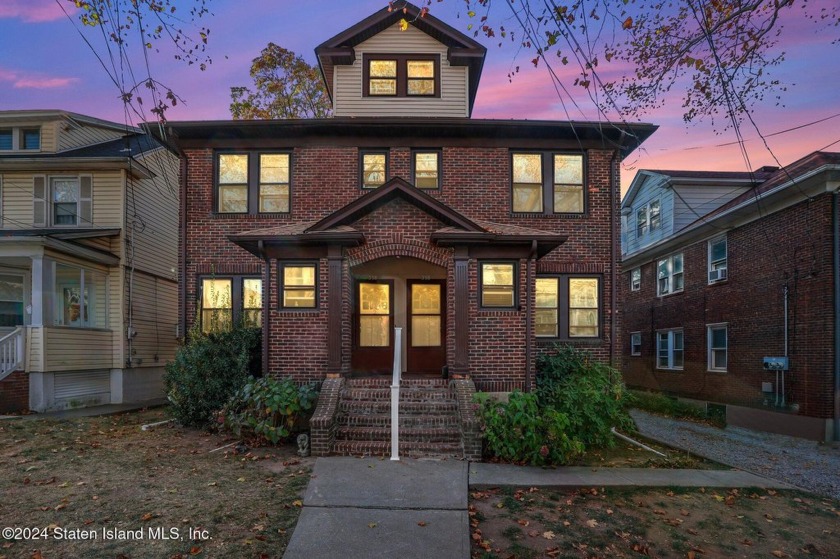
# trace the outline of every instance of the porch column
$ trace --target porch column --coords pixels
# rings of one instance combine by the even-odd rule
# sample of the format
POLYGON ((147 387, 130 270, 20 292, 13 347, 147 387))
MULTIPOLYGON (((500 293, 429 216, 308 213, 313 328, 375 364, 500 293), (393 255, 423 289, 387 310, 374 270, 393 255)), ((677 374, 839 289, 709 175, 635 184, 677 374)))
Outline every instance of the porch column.
POLYGON ((455 352, 454 361, 451 372, 457 374, 467 374, 469 370, 468 348, 469 338, 469 277, 468 273, 469 257, 465 248, 457 247, 454 259, 455 269, 455 298, 454 302, 455 312, 455 352))
POLYGON ((30 300, 31 314, 29 324, 34 327, 41 327, 52 324, 53 294, 53 275, 52 261, 40 255, 31 257, 31 295, 30 300))
POLYGON ((342 312, 342 296, 343 292, 342 285, 343 280, 342 273, 342 247, 338 245, 330 245, 328 249, 328 367, 328 373, 337 374, 341 372, 341 360, 342 340, 341 336, 342 312))

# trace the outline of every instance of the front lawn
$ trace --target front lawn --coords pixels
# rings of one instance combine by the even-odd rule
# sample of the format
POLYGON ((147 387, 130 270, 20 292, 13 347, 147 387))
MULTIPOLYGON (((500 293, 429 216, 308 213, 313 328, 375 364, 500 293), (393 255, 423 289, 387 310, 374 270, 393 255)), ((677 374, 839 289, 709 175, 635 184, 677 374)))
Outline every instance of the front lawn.
POLYGON ((168 419, 164 410, 158 409, 106 417, 77 419, 66 421, 17 419, 0 421, 0 495, 0 527, 38 529, 26 539, 0 537, 0 557, 87 557, 164 557, 281 557, 300 513, 302 494, 309 479, 313 459, 298 459, 292 446, 235 453, 233 447, 210 453, 230 442, 222 437, 168 424, 143 432, 140 425, 168 419))
POLYGON ((744 557, 840 557, 840 503, 800 492, 757 489, 670 489, 666 488, 555 490, 532 488, 502 488, 470 493, 472 557, 476 559, 583 558, 630 558, 647 556, 665 558, 744 557))

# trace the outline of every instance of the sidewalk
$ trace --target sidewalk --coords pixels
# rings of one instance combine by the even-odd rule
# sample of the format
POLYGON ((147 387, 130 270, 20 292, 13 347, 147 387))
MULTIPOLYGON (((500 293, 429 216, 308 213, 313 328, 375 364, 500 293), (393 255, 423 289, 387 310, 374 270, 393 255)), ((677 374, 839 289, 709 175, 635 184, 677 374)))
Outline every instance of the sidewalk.
POLYGON ((552 469, 495 464, 403 459, 398 462, 371 458, 330 457, 317 459, 304 499, 304 507, 284 557, 288 559, 348 558, 470 558, 469 530, 467 510, 469 489, 505 486, 526 487, 716 487, 737 488, 746 487, 791 488, 786 484, 743 471, 567 467, 552 469))

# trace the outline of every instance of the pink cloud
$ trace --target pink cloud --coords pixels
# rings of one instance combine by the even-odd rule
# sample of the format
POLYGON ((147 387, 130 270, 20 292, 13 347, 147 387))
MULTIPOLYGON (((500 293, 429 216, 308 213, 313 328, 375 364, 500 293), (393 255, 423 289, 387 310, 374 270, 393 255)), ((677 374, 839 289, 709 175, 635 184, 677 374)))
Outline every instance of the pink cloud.
POLYGON ((12 87, 19 89, 53 89, 66 87, 78 81, 78 78, 72 77, 54 77, 22 73, 12 70, 0 68, 0 82, 7 82, 11 83, 12 87))
MULTIPOLYGON (((0 6, 0 18, 17 18, 29 23, 39 23, 53 21, 66 17, 62 7, 57 4, 55 0, 4 0, 0 6)), ((65 0, 60 0, 65 10, 71 15, 77 11, 72 2, 68 2, 65 0)))

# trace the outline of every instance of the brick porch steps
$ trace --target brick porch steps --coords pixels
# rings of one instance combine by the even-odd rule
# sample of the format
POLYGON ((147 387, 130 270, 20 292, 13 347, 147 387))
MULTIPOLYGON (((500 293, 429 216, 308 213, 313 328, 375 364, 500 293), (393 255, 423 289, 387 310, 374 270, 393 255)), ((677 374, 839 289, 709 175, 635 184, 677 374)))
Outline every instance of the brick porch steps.
MULTIPOLYGON (((445 379, 409 379, 402 380, 400 392, 400 454, 409 457, 443 457, 464 459, 458 403, 448 383, 445 379)), ((348 379, 340 394, 337 408, 335 439, 331 450, 331 454, 358 456, 389 456, 391 452, 390 444, 391 430, 390 378, 385 377, 348 379)))

